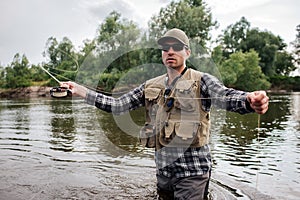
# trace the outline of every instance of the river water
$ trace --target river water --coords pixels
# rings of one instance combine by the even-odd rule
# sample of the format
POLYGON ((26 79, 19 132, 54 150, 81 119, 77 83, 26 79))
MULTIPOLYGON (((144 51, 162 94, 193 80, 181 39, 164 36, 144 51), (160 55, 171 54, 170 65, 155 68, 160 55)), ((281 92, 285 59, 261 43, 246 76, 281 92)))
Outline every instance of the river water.
MULTIPOLYGON (((123 116, 116 117, 85 104, 81 99, 69 99, 33 98, 12 100, 0 99, 0 200, 72 199, 154 199, 156 194, 156 188, 155 167, 152 149, 145 149, 140 146, 136 136, 144 120, 144 110, 140 109, 123 116)), ((212 153, 213 165, 212 178, 210 190, 213 199, 240 199, 244 200, 253 199, 276 199, 295 200, 300 198, 300 93, 271 95, 269 112, 259 117, 255 114, 243 115, 216 110, 212 111, 212 134, 210 144, 212 153)))

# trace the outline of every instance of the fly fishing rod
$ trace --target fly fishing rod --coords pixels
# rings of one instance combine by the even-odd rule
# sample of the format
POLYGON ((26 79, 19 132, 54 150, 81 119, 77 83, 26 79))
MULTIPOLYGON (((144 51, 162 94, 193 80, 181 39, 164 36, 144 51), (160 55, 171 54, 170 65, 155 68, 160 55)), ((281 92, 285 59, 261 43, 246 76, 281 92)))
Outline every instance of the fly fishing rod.
MULTIPOLYGON (((50 93, 51 97, 58 98, 67 97, 72 95, 72 93, 67 87, 63 87, 59 86, 58 87, 54 87, 50 89, 50 93)), ((47 70, 42 66, 40 66, 43 71, 44 71, 52 78, 58 83, 61 84, 61 81, 60 81, 53 75, 47 70)))
POLYGON ((60 84, 61 82, 47 70, 42 66, 40 64, 41 69, 44 71, 57 82, 60 84))
MULTIPOLYGON (((50 93, 52 97, 62 97, 71 96, 72 94, 72 92, 66 87, 62 87, 61 86, 57 87, 51 88, 50 93)), ((112 95, 120 96, 126 93, 127 93, 127 91, 113 92, 108 92, 98 88, 99 87, 94 88, 86 85, 80 84, 83 86, 87 88, 96 92, 98 92, 108 96, 114 96, 112 95)), ((78 72, 79 68, 79 64, 76 58, 65 51, 61 49, 56 49, 59 51, 64 54, 68 55, 74 61, 76 68, 76 70, 71 72, 78 72)), ((62 82, 60 81, 51 73, 42 66, 40 64, 41 69, 44 71, 52 78, 58 83, 61 85, 62 82)), ((56 70, 68 72, 70 72, 69 70, 55 69, 56 70)), ((55 74, 58 76, 63 77, 63 76, 60 75, 53 72, 55 74)), ((71 80, 65 77, 64 78, 71 80)))
MULTIPOLYGON (((70 88, 65 87, 57 86, 59 87, 54 87, 50 89, 50 93, 51 97, 60 98, 72 96, 72 92, 68 89, 70 88)), ((96 89, 86 85, 82 85, 85 87, 89 89, 103 94, 109 96, 117 95, 118 96, 122 95, 126 93, 125 91, 123 92, 113 92, 115 93, 107 92, 102 90, 96 89)), ((52 74, 42 66, 40 66, 43 71, 45 72, 58 83, 60 84, 63 83, 59 80, 52 74)))

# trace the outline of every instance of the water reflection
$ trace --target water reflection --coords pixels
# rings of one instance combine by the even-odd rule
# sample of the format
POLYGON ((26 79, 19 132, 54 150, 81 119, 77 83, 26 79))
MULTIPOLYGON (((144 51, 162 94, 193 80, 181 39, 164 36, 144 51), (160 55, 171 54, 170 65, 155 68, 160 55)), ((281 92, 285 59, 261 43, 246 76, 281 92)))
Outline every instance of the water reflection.
MULTIPOLYGON (((67 199, 79 199, 83 197, 90 199, 96 198, 109 199, 116 197, 128 199, 146 199, 153 196, 155 189, 155 169, 152 150, 142 148, 139 143, 137 127, 144 123, 144 109, 140 109, 125 116, 114 117, 80 101, 72 99, 29 99, 25 100, 0 100, 0 165, 2 173, 0 177, 0 191, 1 197, 15 197, 18 192, 24 194, 25 199, 56 199, 58 190, 67 199), (125 132, 118 127, 116 121, 124 121, 125 132), (129 116, 137 126, 127 125, 129 116), (27 194, 35 194, 34 198, 27 194)), ((248 188, 256 188, 263 193, 283 199, 293 200, 300 195, 300 157, 299 107, 300 95, 296 93, 289 95, 272 95, 269 111, 260 117, 260 128, 258 128, 258 114, 242 115, 224 112, 213 114, 212 135, 210 145, 212 150, 213 164, 213 173, 220 185, 229 186, 237 191, 241 190, 252 191, 248 188), (236 181, 233 185, 230 181, 236 181)), ((225 189, 226 193, 231 192, 225 189)))
MULTIPOLYGON (((0 144, 4 150, 8 150, 19 152, 21 155, 26 152, 30 152, 30 147, 33 145, 29 142, 32 140, 28 137, 30 130, 30 105, 29 100, 23 100, 18 102, 1 101, 0 112, 1 112, 0 119, 0 134, 1 132, 0 144), (7 140, 10 142, 3 142, 7 140)), ((19 155, 15 156, 19 158, 19 155)))
MULTIPOLYGON (((283 195, 287 189, 294 192, 294 195, 298 193, 297 190, 300 189, 299 180, 300 176, 299 171, 299 121, 296 114, 299 110, 299 104, 297 104, 300 94, 294 94, 292 95, 273 95, 270 102, 269 111, 264 115, 260 116, 260 121, 258 121, 258 115, 254 114, 246 115, 239 115, 235 113, 227 113, 226 122, 222 128, 220 134, 214 135, 211 142, 214 165, 215 172, 224 173, 236 180, 240 182, 245 182, 264 191, 268 191, 274 194, 283 195), (266 188, 267 182, 275 182, 271 190, 266 188), (286 190, 281 189, 279 185, 287 185, 286 190)), ((286 196, 282 196, 282 199, 288 199, 291 197, 286 196)))
POLYGON ((282 130, 286 127, 286 123, 288 119, 291 114, 291 102, 290 95, 273 95, 270 100, 269 110, 266 114, 261 117, 263 117, 261 126, 268 129, 270 131, 275 129, 282 130))
POLYGON ((28 99, 26 99, 22 101, 9 106, 8 107, 8 111, 10 112, 5 114, 5 115, 8 121, 12 122, 14 122, 9 125, 13 126, 17 131, 14 133, 18 134, 22 134, 27 135, 29 131, 30 120, 29 119, 30 104, 28 99))
POLYGON ((113 116, 109 113, 99 112, 98 118, 101 124, 101 128, 102 128, 106 136, 113 144, 126 151, 130 151, 132 153, 136 152, 140 152, 141 150, 138 138, 139 129, 135 129, 137 128, 133 125, 145 123, 144 122, 143 115, 144 110, 142 109, 138 109, 140 110, 133 111, 124 115, 118 116, 113 116), (129 123, 128 119, 133 119, 134 121, 133 123, 129 123), (126 127, 126 130, 122 129, 122 127, 126 127))
MULTIPOLYGON (((291 94, 291 98, 292 110, 292 116, 296 122, 295 128, 299 131, 300 131, 300 92, 296 93, 291 94)), ((298 135, 299 137, 299 134, 298 135)))
POLYGON ((52 131, 51 140, 48 142, 53 145, 49 148, 56 150, 69 152, 67 151, 73 151, 74 147, 73 144, 75 140, 76 136, 76 131, 75 127, 74 118, 72 114, 72 102, 69 100, 64 101, 60 100, 59 101, 54 100, 50 102, 51 110, 50 110, 55 115, 52 115, 51 120, 51 129, 52 127, 51 133, 52 131))

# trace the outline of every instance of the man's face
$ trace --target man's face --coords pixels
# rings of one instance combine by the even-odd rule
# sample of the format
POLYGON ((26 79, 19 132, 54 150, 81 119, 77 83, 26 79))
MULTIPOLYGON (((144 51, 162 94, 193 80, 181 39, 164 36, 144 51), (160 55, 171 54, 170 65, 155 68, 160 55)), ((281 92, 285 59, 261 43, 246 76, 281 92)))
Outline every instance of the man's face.
POLYGON ((190 50, 186 49, 183 44, 178 41, 178 40, 170 38, 171 39, 166 40, 162 46, 162 60, 164 65, 171 68, 176 69, 183 69, 185 66, 185 62, 187 58, 188 58, 190 54, 190 50))

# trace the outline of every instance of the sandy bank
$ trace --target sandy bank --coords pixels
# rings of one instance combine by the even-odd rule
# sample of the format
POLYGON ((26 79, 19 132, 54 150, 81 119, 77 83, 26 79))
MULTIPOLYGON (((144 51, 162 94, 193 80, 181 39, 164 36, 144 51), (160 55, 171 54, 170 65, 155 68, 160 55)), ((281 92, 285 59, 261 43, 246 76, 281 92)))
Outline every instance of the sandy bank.
POLYGON ((50 97, 50 88, 52 87, 40 86, 33 86, 29 87, 19 88, 13 89, 9 89, 3 90, 5 89, 0 90, 0 98, 26 98, 45 97, 50 97))

